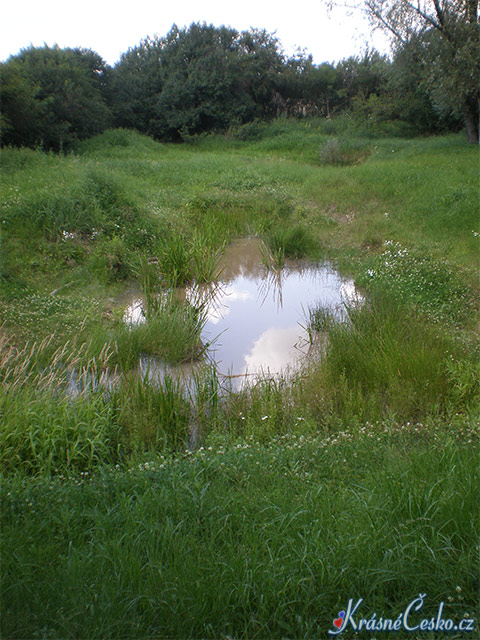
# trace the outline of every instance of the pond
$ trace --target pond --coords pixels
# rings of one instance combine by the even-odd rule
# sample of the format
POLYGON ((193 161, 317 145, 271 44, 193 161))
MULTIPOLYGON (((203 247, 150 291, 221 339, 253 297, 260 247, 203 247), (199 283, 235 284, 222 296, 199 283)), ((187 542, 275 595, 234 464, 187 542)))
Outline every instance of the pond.
MULTIPOLYGON (((208 344, 207 357, 215 366, 219 377, 230 380, 233 388, 239 388, 247 380, 254 380, 262 375, 276 376, 296 370, 308 355, 311 348, 311 340, 306 328, 309 315, 309 308, 323 308, 340 319, 345 313, 345 305, 361 300, 352 280, 342 277, 330 263, 314 263, 297 260, 287 260, 282 268, 276 270, 266 267, 262 260, 262 242, 257 238, 245 238, 234 241, 226 250, 220 263, 221 275, 213 290, 210 286, 203 289, 207 297, 206 322, 202 331, 202 343, 208 344)), ((133 298, 125 311, 124 320, 131 323, 144 322, 141 298, 133 298)), ((166 367, 155 358, 143 358, 141 364, 154 378, 166 367)), ((169 373, 188 372, 192 365, 172 369, 169 373)), ((189 288, 179 293, 188 299, 193 293, 189 288)))

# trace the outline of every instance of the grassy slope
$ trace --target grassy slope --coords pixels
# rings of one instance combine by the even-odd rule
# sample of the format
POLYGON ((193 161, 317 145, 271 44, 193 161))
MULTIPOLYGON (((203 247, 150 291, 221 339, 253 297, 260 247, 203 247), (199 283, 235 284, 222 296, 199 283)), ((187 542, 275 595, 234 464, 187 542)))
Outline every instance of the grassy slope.
MULTIPOLYGON (((194 229, 215 244, 235 235, 301 225, 315 241, 316 253, 331 256, 369 290, 373 300, 394 290, 395 301, 354 317, 351 332, 333 327, 326 362, 310 372, 293 388, 266 385, 219 407, 207 385, 200 394, 195 415, 212 450, 164 458, 153 450, 121 458, 131 445, 126 434, 134 433, 155 449, 164 441, 179 447, 191 416, 174 389, 158 391, 127 380, 112 403, 97 393, 92 401, 63 401, 46 396, 15 368, 19 386, 2 394, 2 448, 9 472, 2 483, 3 633, 6 637, 307 637, 324 635, 349 597, 365 597, 365 614, 396 616, 420 591, 429 594, 425 612, 433 615, 440 600, 445 600, 453 616, 476 615, 475 549, 477 448, 476 315, 471 299, 478 293, 478 152, 456 136, 417 140, 340 140, 339 154, 356 165, 324 166, 317 161, 328 138, 320 124, 279 122, 261 128, 258 138, 248 141, 209 136, 189 146, 160 145, 134 133, 114 132, 86 142, 80 154, 63 158, 25 151, 4 151, 3 220, 22 220, 25 226, 2 224, 4 327, 20 341, 57 332, 57 344, 82 330, 81 339, 109 334, 109 319, 98 320, 101 311, 114 308, 114 298, 128 285, 138 239, 119 217, 119 210, 160 237, 182 233, 188 241, 194 229), (88 232, 62 241, 61 233, 80 210, 82 224, 104 224, 109 233, 94 237, 88 232), (116 250, 127 273, 110 271, 105 258, 116 250), (408 255, 386 252, 385 241, 399 242, 408 255), (118 471, 98 466, 112 460, 121 462, 118 471), (72 282, 60 295, 48 295, 54 288, 72 282), (28 600, 28 616, 17 607, 28 600)), ((157 240, 147 250, 154 255, 160 250, 157 240)))

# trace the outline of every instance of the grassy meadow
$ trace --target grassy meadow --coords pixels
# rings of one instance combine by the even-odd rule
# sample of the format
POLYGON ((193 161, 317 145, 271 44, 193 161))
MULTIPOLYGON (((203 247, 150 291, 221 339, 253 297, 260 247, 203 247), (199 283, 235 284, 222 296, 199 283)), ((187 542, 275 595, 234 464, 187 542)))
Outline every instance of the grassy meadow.
MULTIPOLYGON (((275 121, 245 125, 222 135, 198 136, 183 144, 161 144, 130 130, 112 130, 79 144, 74 153, 61 155, 26 149, 3 148, 0 227, 0 306, 1 612, 1 635, 10 638, 324 638, 349 599, 363 598, 362 615, 395 619, 420 592, 426 594, 422 617, 436 617, 439 602, 445 602, 444 616, 457 622, 472 617, 478 633, 480 327, 478 321, 479 279, 479 151, 458 135, 411 139, 356 129, 344 118, 336 120, 275 121), (269 258, 278 266, 289 257, 331 261, 363 291, 367 304, 348 309, 349 323, 335 321, 318 308, 310 311, 310 332, 322 331, 326 349, 290 379, 264 379, 236 392, 224 393, 215 370, 200 365, 205 307, 195 296, 185 305, 172 293, 175 287, 215 281, 222 252, 232 239, 252 235, 262 238, 269 258), (146 353, 170 363, 199 362, 188 387, 167 375, 159 385, 137 373, 138 359, 146 353), (124 302, 131 288, 144 292, 146 322, 129 328, 123 321, 124 302)), ((411 632, 410 638, 472 637, 471 633, 411 632)), ((341 637, 382 638, 393 634, 348 629, 341 637)))

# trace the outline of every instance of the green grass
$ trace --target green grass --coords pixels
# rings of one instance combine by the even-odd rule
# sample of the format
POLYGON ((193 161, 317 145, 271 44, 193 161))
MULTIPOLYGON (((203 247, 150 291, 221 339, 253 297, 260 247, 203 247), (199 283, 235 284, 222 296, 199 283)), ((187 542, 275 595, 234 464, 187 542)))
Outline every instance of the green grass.
POLYGON ((369 420, 394 416, 398 419, 423 419, 426 415, 453 416, 459 411, 478 416, 479 383, 479 345, 468 344, 427 323, 425 317, 409 310, 390 294, 384 293, 373 297, 368 305, 349 309, 348 322, 335 322, 327 318, 320 329, 328 335, 324 358, 313 364, 301 387, 300 396, 307 407, 315 408, 317 419, 327 425, 336 419, 346 424, 356 419, 369 420), (458 370, 451 364, 462 362, 462 371, 458 370), (461 386, 462 392, 459 397, 458 391, 461 386))
POLYGON ((178 458, 152 456, 128 469, 112 468, 76 476, 31 481, 13 477, 2 483, 3 632, 6 637, 23 638, 40 635, 49 638, 94 637, 109 638, 142 637, 207 638, 324 637, 349 597, 364 598, 363 613, 395 618, 419 592, 428 594, 422 615, 435 616, 440 601, 446 603, 445 615, 459 621, 466 614, 476 618, 478 572, 476 568, 478 459, 472 442, 479 436, 466 423, 451 429, 433 424, 400 425, 387 429, 382 425, 367 425, 326 436, 278 436, 265 445, 251 439, 226 448, 218 443, 178 458))
POLYGON ((396 617, 418 593, 428 593, 425 614, 434 615, 441 600, 456 620, 468 613, 477 619, 478 482, 479 352, 478 320, 479 264, 478 150, 456 135, 407 140, 395 126, 384 132, 342 120, 271 121, 234 128, 225 135, 200 136, 182 145, 163 145, 129 130, 110 131, 79 144, 75 153, 64 156, 19 149, 2 149, 0 237, 0 453, 2 464, 2 635, 9 638, 324 637, 349 598, 364 598, 365 613, 396 617), (288 257, 330 260, 360 285, 366 304, 348 309, 348 321, 336 321, 322 309, 310 308, 306 321, 314 347, 323 355, 290 379, 262 380, 233 393, 211 369, 198 361, 189 384, 166 375, 155 381, 136 372, 139 361, 158 354, 165 362, 191 361, 203 353, 200 334, 205 308, 200 299, 185 303, 171 294, 171 287, 214 281, 222 251, 231 239, 247 235, 260 236, 267 247, 265 260, 278 266, 288 257), (121 321, 132 289, 145 299, 145 322, 133 327, 121 321))

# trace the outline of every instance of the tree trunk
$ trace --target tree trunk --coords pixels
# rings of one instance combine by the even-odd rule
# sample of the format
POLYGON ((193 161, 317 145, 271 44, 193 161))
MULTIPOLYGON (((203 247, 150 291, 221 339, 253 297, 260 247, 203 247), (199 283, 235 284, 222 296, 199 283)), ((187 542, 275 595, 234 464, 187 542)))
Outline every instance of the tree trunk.
POLYGON ((480 133, 479 129, 480 125, 479 115, 476 109, 472 109, 470 105, 465 105, 463 112, 467 136, 468 142, 472 144, 480 144, 480 133))

